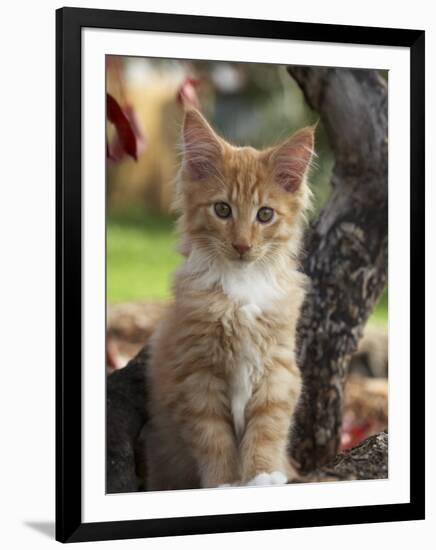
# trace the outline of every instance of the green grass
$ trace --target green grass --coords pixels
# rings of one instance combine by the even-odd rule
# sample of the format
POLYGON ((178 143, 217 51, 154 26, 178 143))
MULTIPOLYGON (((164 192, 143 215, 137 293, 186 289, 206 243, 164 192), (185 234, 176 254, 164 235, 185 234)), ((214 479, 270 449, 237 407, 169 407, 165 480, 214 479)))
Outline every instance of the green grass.
POLYGON ((388 320, 388 293, 386 289, 380 299, 377 305, 369 319, 370 322, 376 324, 383 325, 387 324, 388 320))
MULTIPOLYGON (((170 282, 171 274, 180 262, 181 258, 176 251, 176 235, 174 229, 174 218, 147 212, 139 209, 126 212, 119 212, 111 213, 108 219, 107 242, 107 297, 108 303, 145 299, 162 299, 170 296, 170 282)), ((380 324, 387 324, 387 292, 385 292, 370 318, 370 322, 380 324)))
POLYGON ((174 219, 168 216, 158 215, 140 210, 126 212, 111 213, 108 219, 107 234, 107 297, 108 303, 113 303, 141 299, 164 298, 169 296, 171 274, 182 259, 176 252, 176 237, 174 229, 174 219))

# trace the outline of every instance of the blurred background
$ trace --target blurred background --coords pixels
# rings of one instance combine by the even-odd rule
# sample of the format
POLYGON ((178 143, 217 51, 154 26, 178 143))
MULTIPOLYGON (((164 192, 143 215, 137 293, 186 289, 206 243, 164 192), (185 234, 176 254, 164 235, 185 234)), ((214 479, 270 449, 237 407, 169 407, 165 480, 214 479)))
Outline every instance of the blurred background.
MULTIPOLYGON (((245 63, 129 58, 107 56, 107 91, 113 104, 108 103, 107 148, 107 290, 108 316, 108 369, 120 368, 144 345, 162 311, 162 305, 170 296, 170 276, 182 258, 176 253, 176 238, 171 207, 172 191, 180 154, 179 138, 184 106, 189 104, 201 109, 214 128, 227 140, 236 145, 250 145, 260 148, 280 142, 297 129, 318 120, 317 114, 309 109, 300 89, 286 71, 286 66, 245 63)), ((358 351, 353 359, 352 371, 378 379, 387 377, 387 295, 385 293, 371 317, 358 351)), ((315 208, 311 215, 316 216, 328 197, 334 160, 322 124, 318 125, 316 137, 316 161, 309 177, 315 198, 315 208)), ((387 386, 383 386, 383 414, 387 423, 387 386)), ((364 390, 360 388, 355 393, 360 396, 364 390)))

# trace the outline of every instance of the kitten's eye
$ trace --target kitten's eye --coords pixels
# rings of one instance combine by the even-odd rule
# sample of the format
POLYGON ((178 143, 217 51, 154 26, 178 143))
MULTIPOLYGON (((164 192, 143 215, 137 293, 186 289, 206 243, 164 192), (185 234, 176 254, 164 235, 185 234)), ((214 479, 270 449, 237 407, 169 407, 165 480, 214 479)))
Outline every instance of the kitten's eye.
POLYGON ((257 214, 257 218, 259 222, 264 223, 271 221, 273 217, 274 211, 272 208, 267 207, 263 207, 261 208, 260 208, 257 214))
POLYGON ((231 206, 224 202, 219 202, 214 204, 214 210, 217 216, 221 218, 227 218, 231 216, 231 206))

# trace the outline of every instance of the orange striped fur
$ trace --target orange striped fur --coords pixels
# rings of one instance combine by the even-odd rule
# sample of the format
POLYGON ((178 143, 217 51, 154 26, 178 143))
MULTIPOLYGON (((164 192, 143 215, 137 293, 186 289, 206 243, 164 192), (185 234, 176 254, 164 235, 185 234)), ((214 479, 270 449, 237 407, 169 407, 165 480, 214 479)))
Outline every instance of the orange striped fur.
POLYGON ((177 188, 176 207, 180 212, 179 228, 184 262, 174 275, 173 286, 174 300, 151 340, 151 355, 148 374, 151 416, 148 446, 148 489, 155 490, 212 487, 235 484, 259 485, 284 483, 295 475, 288 459, 289 436, 294 412, 301 390, 301 379, 294 355, 296 325, 305 291, 305 277, 297 269, 297 260, 304 221, 303 215, 309 204, 310 194, 306 178, 313 150, 314 127, 303 128, 281 145, 262 151, 247 147, 234 147, 217 135, 198 112, 191 110, 186 113, 183 128, 183 160, 177 188), (256 216, 263 206, 273 210, 273 218, 263 224, 256 216), (231 209, 231 216, 222 219, 216 212, 216 203, 227 203, 217 211, 231 209))

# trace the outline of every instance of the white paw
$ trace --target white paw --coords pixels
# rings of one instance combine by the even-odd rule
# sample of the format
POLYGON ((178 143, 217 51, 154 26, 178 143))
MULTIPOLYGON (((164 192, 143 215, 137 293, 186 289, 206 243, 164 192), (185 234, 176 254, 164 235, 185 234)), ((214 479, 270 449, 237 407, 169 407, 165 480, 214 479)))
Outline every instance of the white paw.
POLYGON ((226 484, 222 484, 218 485, 218 488, 224 488, 231 487, 232 485, 228 483, 224 483, 226 484))
POLYGON ((247 486, 264 486, 279 485, 283 485, 287 483, 287 478, 284 473, 279 471, 274 471, 276 472, 268 473, 264 472, 257 475, 251 480, 247 484, 247 486))

